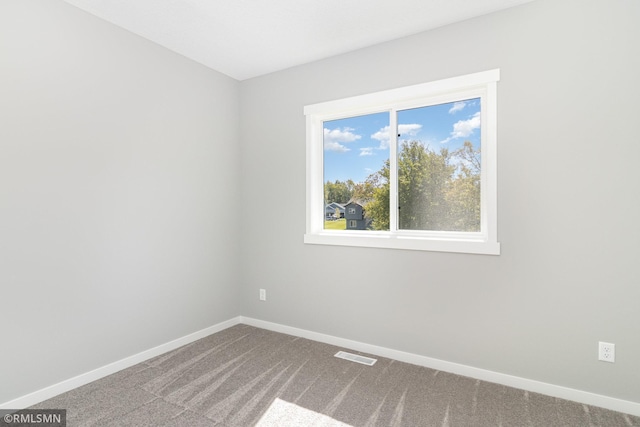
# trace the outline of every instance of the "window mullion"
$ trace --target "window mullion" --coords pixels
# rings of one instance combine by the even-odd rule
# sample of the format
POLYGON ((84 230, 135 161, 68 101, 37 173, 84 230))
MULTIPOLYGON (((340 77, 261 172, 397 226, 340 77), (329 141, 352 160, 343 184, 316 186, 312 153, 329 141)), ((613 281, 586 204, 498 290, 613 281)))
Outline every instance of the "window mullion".
POLYGON ((396 233, 398 229, 398 196, 397 159, 398 145, 397 147, 398 136, 397 113, 396 108, 390 110, 389 125, 389 157, 389 186, 389 212, 390 216, 389 220, 389 229, 391 233, 396 233))

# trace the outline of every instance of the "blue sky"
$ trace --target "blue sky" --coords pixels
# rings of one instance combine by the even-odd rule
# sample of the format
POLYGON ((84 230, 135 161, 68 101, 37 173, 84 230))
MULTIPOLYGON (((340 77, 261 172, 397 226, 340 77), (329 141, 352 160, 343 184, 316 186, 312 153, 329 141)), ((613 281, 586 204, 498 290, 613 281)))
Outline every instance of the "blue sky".
MULTIPOLYGON (((363 182, 367 176, 381 169, 384 163, 389 157, 389 112, 378 113, 324 122, 324 181, 344 181, 351 179, 355 182, 363 182)), ((466 141, 470 141, 477 149, 480 145, 480 98, 472 99, 407 110, 398 111, 398 125, 399 141, 408 140, 418 140, 436 152, 445 147, 452 151, 460 147, 466 141)))

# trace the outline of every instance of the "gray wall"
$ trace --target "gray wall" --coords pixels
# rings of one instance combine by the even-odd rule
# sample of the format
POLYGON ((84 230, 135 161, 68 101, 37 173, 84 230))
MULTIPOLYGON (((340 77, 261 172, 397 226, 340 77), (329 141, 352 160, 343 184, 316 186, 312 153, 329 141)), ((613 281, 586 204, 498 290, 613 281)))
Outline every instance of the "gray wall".
POLYGON ((241 83, 241 136, 243 223, 242 315, 517 376, 640 402, 640 274, 638 268, 640 232, 640 147, 636 130, 640 108, 640 58, 638 54, 640 3, 636 0, 539 0, 530 4, 241 83), (499 236, 503 254, 489 256, 304 245, 305 217, 305 136, 304 105, 494 68, 501 68, 499 88, 499 236), (618 356, 615 365, 597 361, 597 341, 615 342, 618 356), (259 206, 287 206, 290 217, 284 220, 281 211, 259 206), (268 301, 258 301, 258 288, 267 288, 268 301))
POLYGON ((206 68, 57 0, 4 0, 0 2, 0 287, 2 306, 0 310, 0 402, 7 401, 239 315, 237 221, 236 212, 228 207, 238 205, 238 82, 206 68))

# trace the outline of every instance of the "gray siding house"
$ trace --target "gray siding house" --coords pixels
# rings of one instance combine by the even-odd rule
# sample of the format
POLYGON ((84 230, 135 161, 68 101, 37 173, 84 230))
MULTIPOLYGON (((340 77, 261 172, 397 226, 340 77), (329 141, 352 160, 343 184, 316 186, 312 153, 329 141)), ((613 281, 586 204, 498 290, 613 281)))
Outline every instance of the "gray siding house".
POLYGON ((335 202, 325 205, 325 219, 333 219, 333 218, 337 219, 345 217, 345 207, 335 202))
POLYGON ((356 202, 352 201, 345 205, 346 230, 363 230, 367 228, 367 221, 364 216, 365 211, 362 205, 356 202))

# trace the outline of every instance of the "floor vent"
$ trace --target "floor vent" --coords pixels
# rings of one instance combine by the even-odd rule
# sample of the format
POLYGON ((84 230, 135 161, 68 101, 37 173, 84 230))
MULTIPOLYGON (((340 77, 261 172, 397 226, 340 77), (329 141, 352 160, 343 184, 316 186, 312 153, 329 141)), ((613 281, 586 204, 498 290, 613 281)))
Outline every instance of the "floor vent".
POLYGON ((377 359, 375 359, 346 352, 340 351, 334 355, 336 357, 370 366, 374 365, 377 359))

